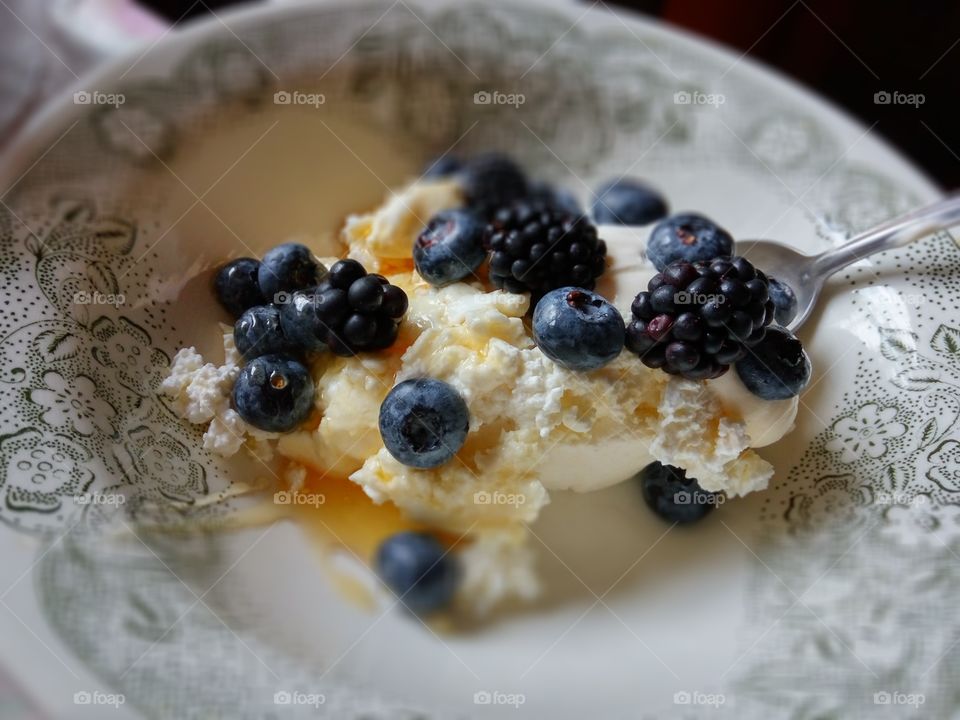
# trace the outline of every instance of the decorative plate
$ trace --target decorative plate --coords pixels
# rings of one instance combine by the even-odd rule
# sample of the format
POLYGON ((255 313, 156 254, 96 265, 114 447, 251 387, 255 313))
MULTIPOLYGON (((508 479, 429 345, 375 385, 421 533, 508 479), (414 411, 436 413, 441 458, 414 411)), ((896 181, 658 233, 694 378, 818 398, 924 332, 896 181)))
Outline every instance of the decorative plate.
POLYGON ((441 634, 396 612, 374 613, 344 601, 330 586, 301 531, 288 523, 229 530, 248 510, 236 492, 257 473, 245 458, 228 463, 203 451, 198 430, 179 421, 156 391, 178 346, 215 353, 217 312, 208 295, 209 270, 225 257, 252 254, 297 233, 325 242, 345 212, 369 207, 431 155, 499 147, 581 195, 607 176, 629 173, 650 179, 678 209, 696 209, 718 219, 739 238, 772 237, 812 253, 937 196, 937 190, 875 135, 803 91, 749 61, 659 25, 596 7, 519 3, 398 2, 296 4, 244 10, 211 18, 103 69, 41 115, 0 169, 0 380, 4 389, 0 431, 0 663, 50 717, 116 717, 555 718, 800 718, 955 717, 960 703, 959 556, 960 420, 960 251, 948 232, 859 264, 835 278, 803 335, 816 367, 793 434, 762 452, 778 469, 770 490, 730 504, 694 530, 670 530, 651 519, 629 484, 583 497, 559 493, 535 527, 546 597, 534 607, 503 613, 477 629, 441 634))

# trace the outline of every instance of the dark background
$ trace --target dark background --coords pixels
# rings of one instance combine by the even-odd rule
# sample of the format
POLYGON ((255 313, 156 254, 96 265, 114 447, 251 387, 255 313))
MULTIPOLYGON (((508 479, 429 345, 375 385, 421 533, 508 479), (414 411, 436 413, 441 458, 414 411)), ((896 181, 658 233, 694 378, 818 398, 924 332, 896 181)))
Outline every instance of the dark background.
MULTIPOLYGON (((956 99, 960 90, 960 3, 956 0, 914 0, 910 2, 887 0, 620 0, 614 4, 654 16, 713 39, 781 70, 850 112, 890 140, 945 188, 960 187, 960 121, 956 99), (875 105, 874 94, 880 91, 923 94, 926 100, 918 109, 910 105, 875 105)), ((239 3, 235 0, 140 0, 171 20, 202 15, 208 7, 216 9, 239 3)))

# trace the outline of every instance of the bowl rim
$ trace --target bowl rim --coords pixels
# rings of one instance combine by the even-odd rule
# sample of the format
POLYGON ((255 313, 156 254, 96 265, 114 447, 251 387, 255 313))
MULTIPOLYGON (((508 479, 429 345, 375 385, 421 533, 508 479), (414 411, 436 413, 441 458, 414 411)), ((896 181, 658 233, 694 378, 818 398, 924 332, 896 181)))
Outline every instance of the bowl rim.
MULTIPOLYGON (((96 84, 104 89, 116 87, 126 77, 149 77, 141 63, 149 58, 176 57, 208 37, 238 35, 237 31, 283 16, 292 17, 339 8, 356 10, 375 9, 387 5, 386 0, 356 3, 345 0, 286 0, 255 5, 242 5, 174 26, 146 47, 137 46, 104 61, 46 100, 0 155, 0 200, 6 197, 45 155, 82 119, 86 107, 72 103, 73 93, 96 84), (36 157, 38 146, 48 146, 36 157)), ((510 10, 520 7, 533 7, 561 14, 580 13, 575 25, 598 22, 601 17, 615 18, 627 29, 626 23, 642 28, 651 34, 664 36, 716 61, 730 63, 727 73, 740 66, 750 81, 764 84, 789 97, 832 127, 864 137, 885 154, 891 171, 903 177, 924 196, 941 197, 946 192, 928 173, 882 135, 872 133, 874 126, 869 127, 845 109, 781 71, 719 42, 667 22, 625 9, 598 9, 595 4, 584 10, 576 0, 486 0, 482 5, 493 5, 510 10)), ((416 6, 432 9, 469 7, 456 0, 415 0, 416 6)), ((407 0, 399 0, 388 7, 388 13, 398 4, 407 7, 407 0)))

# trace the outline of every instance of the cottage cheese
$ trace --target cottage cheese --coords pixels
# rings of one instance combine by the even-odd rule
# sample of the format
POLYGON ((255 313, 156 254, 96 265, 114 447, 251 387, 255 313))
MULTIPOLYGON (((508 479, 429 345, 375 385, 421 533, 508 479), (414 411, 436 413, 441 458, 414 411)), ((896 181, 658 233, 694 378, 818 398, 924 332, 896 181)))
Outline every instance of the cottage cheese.
MULTIPOLYGON (((530 298, 498 291, 488 292, 478 282, 458 283, 439 289, 426 284, 412 268, 411 243, 427 218, 462 201, 453 182, 419 182, 392 196, 375 212, 347 218, 341 237, 350 255, 405 289, 411 302, 395 347, 381 353, 345 358, 320 354, 312 366, 321 421, 316 428, 272 436, 248 427, 229 406, 230 390, 239 368, 229 331, 224 333, 225 364, 205 363, 192 347, 179 351, 162 389, 185 420, 208 424, 204 446, 225 456, 276 436, 276 451, 289 460, 351 478, 375 503, 390 501, 417 520, 471 537, 461 556, 465 566, 464 596, 484 610, 509 597, 531 597, 537 586, 525 524, 535 520, 554 489, 594 490, 622 481, 653 460, 684 467, 705 489, 739 496, 766 487, 773 468, 751 448, 773 442, 792 428, 798 400, 767 402, 750 395, 732 372, 711 382, 693 382, 648 369, 626 351, 604 368, 584 373, 563 369, 535 347, 524 321, 530 298), (395 383, 423 375, 449 382, 463 396, 471 413, 468 439, 455 458, 437 469, 415 469, 399 463, 384 448, 378 430, 379 405, 395 383)), ((653 272, 642 256, 643 244, 635 229, 601 227, 613 263, 598 287, 628 318, 630 301, 653 272)))

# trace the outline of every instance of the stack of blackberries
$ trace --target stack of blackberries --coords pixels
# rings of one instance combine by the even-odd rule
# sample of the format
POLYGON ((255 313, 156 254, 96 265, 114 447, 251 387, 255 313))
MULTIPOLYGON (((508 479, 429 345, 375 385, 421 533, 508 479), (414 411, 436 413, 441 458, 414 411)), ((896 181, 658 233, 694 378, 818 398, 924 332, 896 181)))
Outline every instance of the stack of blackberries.
POLYGON ((644 365, 695 380, 715 378, 726 372, 730 365, 745 357, 749 348, 762 340, 774 315, 774 304, 769 298, 768 278, 743 257, 720 257, 709 261, 688 262, 682 260, 671 263, 649 281, 648 290, 638 294, 632 304, 633 319, 626 330, 626 347, 638 355, 644 365))

